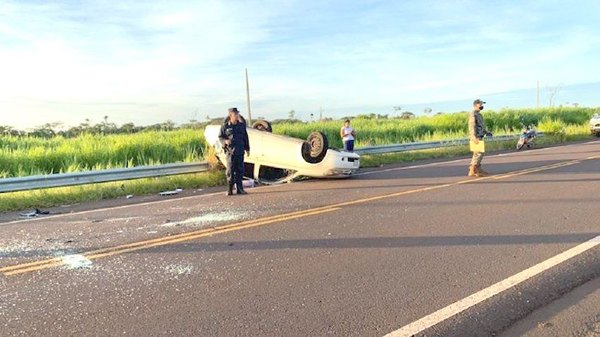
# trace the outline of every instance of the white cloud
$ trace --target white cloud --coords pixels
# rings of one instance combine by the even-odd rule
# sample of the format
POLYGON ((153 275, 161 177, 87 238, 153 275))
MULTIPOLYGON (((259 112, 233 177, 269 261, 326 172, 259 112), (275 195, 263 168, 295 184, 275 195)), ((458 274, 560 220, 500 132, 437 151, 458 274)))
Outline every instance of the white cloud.
POLYGON ((170 119, 181 121, 189 119, 198 111, 196 118, 220 113, 230 105, 244 106, 243 68, 249 66, 254 104, 261 115, 284 117, 286 110, 318 110, 319 106, 337 108, 399 104, 452 99, 533 86, 538 78, 547 83, 571 83, 597 80, 592 61, 598 53, 598 24, 587 20, 584 14, 599 6, 592 3, 575 8, 559 4, 552 6, 509 1, 492 5, 474 1, 430 1, 410 3, 344 1, 323 3, 292 1, 206 1, 155 2, 120 1, 107 6, 103 1, 35 3, 4 1, 0 3, 0 76, 0 111, 11 111, 10 124, 31 126, 32 119, 41 122, 59 120, 72 124, 89 117, 98 119, 107 114, 115 121, 149 123, 170 119))

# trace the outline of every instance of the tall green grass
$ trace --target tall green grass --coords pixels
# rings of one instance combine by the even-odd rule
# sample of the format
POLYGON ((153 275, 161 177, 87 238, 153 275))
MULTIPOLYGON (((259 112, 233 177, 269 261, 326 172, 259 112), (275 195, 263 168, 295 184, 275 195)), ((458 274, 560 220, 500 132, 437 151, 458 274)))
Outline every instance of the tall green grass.
MULTIPOLYGON (((356 147, 408 142, 460 138, 464 137, 468 134, 467 112, 456 113, 431 116, 423 116, 408 120, 398 119, 367 119, 357 118, 352 120, 352 126, 357 132, 356 147)), ((521 122, 527 125, 546 125, 551 122, 560 123, 561 127, 576 126, 581 127, 585 126, 593 114, 597 112, 597 108, 561 107, 559 108, 522 109, 504 109, 500 111, 484 111, 483 113, 487 128, 495 134, 511 134, 518 133, 522 128, 521 122)), ((341 121, 325 121, 327 122, 297 123, 285 123, 273 125, 274 132, 301 138, 307 137, 310 132, 317 130, 324 132, 327 136, 331 147, 342 147, 342 141, 339 135, 341 121)))
MULTIPOLYGON (((173 131, 150 131, 127 135, 83 135, 76 138, 55 137, 50 139, 26 137, 0 136, 0 178, 38 174, 43 174, 178 162, 189 162, 203 159, 210 156, 201 130, 182 129, 173 131)), ((199 174, 134 180, 129 181, 0 194, 0 212, 38 207, 47 207, 78 202, 120 197, 130 194, 140 195, 177 187, 192 188, 224 184, 224 174, 218 170, 199 174)), ((357 146, 361 146, 444 139, 461 138, 467 136, 467 112, 419 117, 411 120, 393 119, 355 119, 351 122, 358 133, 357 146)), ((538 130, 545 132, 549 136, 541 138, 538 144, 546 145, 589 137, 588 120, 598 110, 591 108, 546 108, 542 109, 487 111, 483 114, 487 125, 495 134, 516 133, 521 130, 521 123, 538 125, 538 130)), ((459 156, 469 153, 468 146, 416 151, 403 153, 363 156, 361 160, 361 166, 377 166, 381 164, 424 159, 459 156)), ((342 147, 339 131, 342 123, 338 120, 308 123, 283 123, 272 126, 277 133, 305 139, 311 131, 326 132, 332 147, 342 147)), ((514 142, 491 143, 491 149, 497 150, 514 148, 514 142)))
MULTIPOLYGON (((11 177, 137 166, 203 160, 207 147, 201 130, 181 129, 173 131, 149 131, 125 135, 97 135, 85 134, 75 138, 64 138, 60 136, 48 139, 30 137, 0 136, 0 178, 11 177)), ((458 138, 466 137, 467 131, 467 112, 460 112, 433 116, 423 116, 408 120, 400 119, 371 119, 357 118, 352 121, 352 125, 357 131, 357 147, 363 146, 458 138)), ((496 112, 485 111, 484 116, 489 129, 496 134, 517 133, 521 128, 521 120, 528 124, 539 124, 540 130, 557 135, 563 135, 588 132, 585 127, 590 118, 598 109, 593 108, 567 107, 563 108, 522 109, 507 109, 496 112)), ((304 123, 282 123, 273 125, 274 133, 305 139, 312 131, 323 131, 328 137, 331 147, 338 148, 342 147, 342 141, 339 135, 341 120, 304 123)))
POLYGON ((151 131, 128 135, 85 135, 69 139, 58 136, 50 139, 8 136, 0 137, 0 177, 14 177, 41 174, 59 173, 112 168, 117 168, 177 162, 189 162, 203 159, 206 144, 202 132, 195 130, 178 130, 176 131, 151 131))

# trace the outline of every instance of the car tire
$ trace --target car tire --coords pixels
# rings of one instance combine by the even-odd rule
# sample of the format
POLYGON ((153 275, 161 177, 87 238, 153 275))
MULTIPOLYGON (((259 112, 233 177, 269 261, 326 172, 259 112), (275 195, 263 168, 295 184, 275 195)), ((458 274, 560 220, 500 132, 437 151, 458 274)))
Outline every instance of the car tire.
POLYGON ((271 132, 272 132, 272 128, 271 123, 265 120, 258 120, 252 124, 252 128, 260 131, 271 132))
POLYGON ((313 164, 321 162, 324 158, 326 154, 329 147, 328 140, 325 134, 321 132, 313 132, 308 136, 307 141, 303 142, 302 147, 302 156, 305 161, 313 164))

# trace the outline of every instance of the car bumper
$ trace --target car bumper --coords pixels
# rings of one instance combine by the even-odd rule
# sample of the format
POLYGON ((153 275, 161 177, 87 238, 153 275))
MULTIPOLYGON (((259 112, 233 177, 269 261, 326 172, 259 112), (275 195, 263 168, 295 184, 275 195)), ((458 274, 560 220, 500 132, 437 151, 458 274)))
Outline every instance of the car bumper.
POLYGON ((351 175, 355 173, 359 170, 360 166, 360 158, 357 154, 342 151, 338 152, 336 150, 333 154, 331 150, 330 151, 321 164, 328 169, 324 170, 323 177, 346 177, 351 175))

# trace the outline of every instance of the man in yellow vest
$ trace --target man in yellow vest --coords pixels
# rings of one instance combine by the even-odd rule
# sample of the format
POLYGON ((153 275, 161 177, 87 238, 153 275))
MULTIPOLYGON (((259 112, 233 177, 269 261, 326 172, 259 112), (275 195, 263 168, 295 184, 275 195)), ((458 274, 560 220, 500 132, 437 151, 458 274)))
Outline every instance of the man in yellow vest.
MULTIPOLYGON (((469 115, 468 125, 469 127, 469 137, 472 142, 476 144, 483 140, 484 136, 488 135, 492 136, 490 132, 486 130, 484 120, 480 110, 483 110, 485 102, 477 98, 473 103, 473 108, 469 115)), ((481 177, 486 176, 489 174, 481 168, 481 164, 484 154, 483 152, 474 151, 469 170, 468 176, 474 176, 481 177)))

